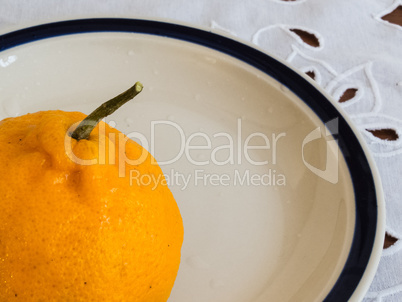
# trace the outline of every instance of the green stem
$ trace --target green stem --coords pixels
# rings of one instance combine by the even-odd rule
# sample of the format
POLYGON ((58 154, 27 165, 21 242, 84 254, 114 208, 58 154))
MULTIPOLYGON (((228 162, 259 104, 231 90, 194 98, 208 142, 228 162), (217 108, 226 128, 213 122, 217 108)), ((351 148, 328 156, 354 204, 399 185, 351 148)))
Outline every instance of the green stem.
POLYGON ((108 101, 104 103, 96 109, 83 120, 77 127, 71 135, 71 137, 77 140, 88 139, 92 131, 96 126, 100 120, 111 114, 142 91, 143 86, 140 82, 136 82, 133 86, 126 91, 108 101))

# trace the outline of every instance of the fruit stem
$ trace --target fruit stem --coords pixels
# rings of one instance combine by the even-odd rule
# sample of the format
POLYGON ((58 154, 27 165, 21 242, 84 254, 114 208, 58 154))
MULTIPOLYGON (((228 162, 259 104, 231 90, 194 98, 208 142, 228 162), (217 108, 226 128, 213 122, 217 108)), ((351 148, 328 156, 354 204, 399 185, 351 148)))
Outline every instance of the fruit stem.
POLYGON ((111 114, 142 91, 143 86, 140 82, 136 82, 132 87, 117 96, 106 102, 101 105, 85 118, 76 128, 71 135, 72 138, 78 140, 84 139, 88 139, 92 131, 96 126, 100 120, 111 114))

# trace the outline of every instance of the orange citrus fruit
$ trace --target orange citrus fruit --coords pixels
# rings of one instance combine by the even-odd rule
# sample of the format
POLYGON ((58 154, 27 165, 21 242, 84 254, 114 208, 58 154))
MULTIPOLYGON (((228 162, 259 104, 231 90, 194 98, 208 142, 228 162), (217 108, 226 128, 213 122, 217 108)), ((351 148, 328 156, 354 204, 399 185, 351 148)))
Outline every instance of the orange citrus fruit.
POLYGON ((13 118, 8 118, 0 122, 0 301, 149 301, 160 302, 168 299, 179 268, 181 247, 183 239, 183 226, 178 207, 167 185, 160 168, 150 154, 139 145, 103 122, 97 125, 88 139, 74 140, 68 135, 69 127, 85 118, 83 113, 58 111, 42 111, 13 118))

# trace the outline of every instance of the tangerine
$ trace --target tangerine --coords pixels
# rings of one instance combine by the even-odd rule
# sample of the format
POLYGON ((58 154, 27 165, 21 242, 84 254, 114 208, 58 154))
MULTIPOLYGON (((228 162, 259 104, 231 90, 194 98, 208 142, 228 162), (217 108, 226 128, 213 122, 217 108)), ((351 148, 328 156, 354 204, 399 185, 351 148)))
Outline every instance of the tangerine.
POLYGON ((119 301, 160 302, 168 299, 178 271, 183 237, 183 223, 178 207, 154 158, 142 147, 105 123, 101 121, 91 133, 88 139, 75 140, 68 135, 69 127, 85 118, 84 114, 77 112, 66 112, 57 110, 38 112, 4 120, 0 122, 0 247, 0 301, 119 301), (130 182, 130 172, 119 177, 122 168, 160 182, 130 182), (118 158, 123 154, 131 160, 123 162, 118 158), (83 161, 79 164, 71 155, 83 161), (124 139, 124 144, 118 143, 118 139, 124 139))

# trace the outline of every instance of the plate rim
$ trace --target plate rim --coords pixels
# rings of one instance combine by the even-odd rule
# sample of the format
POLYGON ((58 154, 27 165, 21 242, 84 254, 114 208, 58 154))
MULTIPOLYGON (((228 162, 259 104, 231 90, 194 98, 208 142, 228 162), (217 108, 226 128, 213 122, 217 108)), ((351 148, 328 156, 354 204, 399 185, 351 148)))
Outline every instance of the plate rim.
MULTIPOLYGON (((385 233, 385 205, 380 176, 373 158, 361 134, 338 103, 333 100, 319 85, 308 76, 292 67, 288 62, 271 54, 255 45, 220 31, 174 20, 160 19, 138 18, 85 17, 85 18, 58 20, 46 23, 39 23, 0 34, 0 53, 11 48, 44 39, 83 33, 120 32, 147 34, 172 38, 208 47, 236 58, 258 69, 288 88, 303 102, 324 122, 323 116, 329 116, 323 112, 317 113, 318 107, 312 108, 313 103, 306 101, 312 97, 308 94, 319 95, 333 115, 341 120, 340 128, 348 131, 356 141, 359 155, 363 155, 364 167, 368 169, 373 192, 367 197, 375 198, 375 205, 369 204, 376 214, 363 213, 362 204, 358 205, 355 197, 356 215, 356 221, 352 244, 344 267, 335 284, 326 297, 324 301, 361 301, 368 290, 379 264, 385 233), (358 250, 362 240, 359 236, 366 231, 361 228, 360 223, 369 214, 374 217, 375 223, 371 220, 370 252, 362 249, 358 250), (359 267, 357 278, 352 262, 361 257, 361 253, 364 253, 364 267, 359 267), (279 66, 289 73, 293 81, 289 83, 289 75, 284 78, 281 73, 275 73, 275 69, 279 66), (268 64, 273 64, 276 68, 268 68, 268 64), (300 81, 304 84, 303 88, 300 87, 300 81), (304 92, 307 88, 309 93, 304 92)), ((351 175, 354 191, 356 196, 356 180, 352 176, 354 164, 350 166, 346 156, 345 160, 351 175)), ((341 141, 338 145, 345 156, 344 147, 341 141)), ((342 137, 335 134, 335 138, 341 139, 342 137)))

